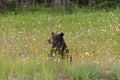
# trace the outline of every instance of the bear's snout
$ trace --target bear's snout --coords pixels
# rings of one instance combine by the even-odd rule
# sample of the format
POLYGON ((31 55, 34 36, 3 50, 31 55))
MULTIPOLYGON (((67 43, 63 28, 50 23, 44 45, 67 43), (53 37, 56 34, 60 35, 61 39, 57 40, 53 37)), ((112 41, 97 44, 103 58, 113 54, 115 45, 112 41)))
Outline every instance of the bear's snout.
POLYGON ((49 44, 50 42, 50 40, 48 39, 49 44))

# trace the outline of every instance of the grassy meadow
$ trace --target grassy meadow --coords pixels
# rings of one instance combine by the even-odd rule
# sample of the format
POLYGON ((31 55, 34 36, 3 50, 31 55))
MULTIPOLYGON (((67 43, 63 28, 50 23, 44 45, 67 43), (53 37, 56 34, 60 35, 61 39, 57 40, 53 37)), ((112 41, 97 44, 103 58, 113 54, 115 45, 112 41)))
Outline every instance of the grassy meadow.
POLYGON ((107 12, 103 11, 91 12, 79 12, 72 14, 53 14, 34 12, 36 13, 27 13, 15 15, 13 14, 9 14, 5 16, 1 15, 0 16, 0 80, 120 80, 120 10, 115 10, 107 12), (47 41, 47 39, 51 36, 51 32, 59 33, 64 32, 64 37, 70 51, 70 55, 71 53, 73 57, 73 62, 71 63, 67 60, 61 60, 59 56, 60 55, 56 55, 53 60, 52 60, 48 58, 48 54, 50 53, 51 46, 47 41))

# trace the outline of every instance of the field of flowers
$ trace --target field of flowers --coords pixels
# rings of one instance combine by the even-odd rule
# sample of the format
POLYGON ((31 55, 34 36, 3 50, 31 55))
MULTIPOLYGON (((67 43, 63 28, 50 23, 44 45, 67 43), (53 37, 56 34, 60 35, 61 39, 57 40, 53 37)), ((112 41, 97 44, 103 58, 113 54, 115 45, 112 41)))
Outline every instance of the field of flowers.
POLYGON ((73 14, 69 15, 65 14, 58 15, 37 13, 37 12, 33 14, 31 13, 22 14, 14 15, 13 14, 4 16, 0 14, 0 80, 120 80, 120 11, 118 10, 113 10, 115 11, 103 12, 92 12, 86 13, 80 12, 73 14), (66 60, 61 60, 58 55, 52 60, 51 61, 48 57, 49 51, 50 53, 51 46, 47 41, 47 39, 51 36, 51 32, 59 33, 64 32, 64 37, 70 51, 70 55, 71 53, 73 57, 73 62, 71 63, 65 59, 66 60))

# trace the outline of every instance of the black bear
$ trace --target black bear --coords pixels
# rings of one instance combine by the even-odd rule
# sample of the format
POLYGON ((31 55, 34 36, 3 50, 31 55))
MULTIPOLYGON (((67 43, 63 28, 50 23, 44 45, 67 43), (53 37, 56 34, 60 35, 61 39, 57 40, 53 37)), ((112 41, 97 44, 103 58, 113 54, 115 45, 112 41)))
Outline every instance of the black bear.
POLYGON ((50 52, 50 57, 53 57, 53 53, 56 53, 54 54, 58 53, 60 56, 61 54, 62 60, 66 54, 68 58, 69 57, 71 62, 72 61, 72 57, 70 54, 70 57, 68 53, 69 53, 69 49, 67 49, 67 46, 65 42, 63 37, 64 35, 64 33, 56 34, 52 32, 50 39, 48 39, 48 41, 51 45, 52 43, 52 48, 50 52))

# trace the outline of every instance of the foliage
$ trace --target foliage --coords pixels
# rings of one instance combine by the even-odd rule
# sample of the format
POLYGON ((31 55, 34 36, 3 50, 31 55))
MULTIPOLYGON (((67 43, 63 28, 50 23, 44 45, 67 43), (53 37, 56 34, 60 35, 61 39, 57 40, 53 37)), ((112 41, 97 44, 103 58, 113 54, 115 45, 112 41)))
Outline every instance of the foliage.
POLYGON ((79 9, 86 7, 87 9, 88 7, 90 11, 91 8, 91 11, 103 10, 107 10, 107 11, 112 9, 116 9, 117 7, 120 8, 120 1, 118 0, 74 0, 70 1, 70 0, 65 1, 67 0, 52 1, 48 1, 42 0, 44 1, 39 0, 41 1, 33 0, 23 1, 15 0, 17 1, 11 0, 6 0, 8 1, 4 0, 6 1, 1 1, 0 4, 1 4, 0 9, 0 13, 7 13, 11 12, 17 14, 27 12, 25 11, 30 11, 34 13, 34 12, 38 11, 39 12, 43 12, 43 14, 46 10, 49 14, 49 12, 55 13, 54 12, 58 13, 56 12, 61 12, 65 14, 65 13, 69 14, 76 13, 76 11, 81 10, 79 9), (59 4, 61 5, 59 6, 54 6, 54 4, 60 5, 59 4))

